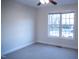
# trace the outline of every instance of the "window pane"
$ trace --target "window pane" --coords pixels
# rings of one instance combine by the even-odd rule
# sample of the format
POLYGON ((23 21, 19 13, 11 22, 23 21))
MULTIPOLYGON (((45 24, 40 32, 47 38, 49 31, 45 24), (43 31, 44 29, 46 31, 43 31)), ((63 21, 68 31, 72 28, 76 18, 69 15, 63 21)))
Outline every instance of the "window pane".
POLYGON ((60 14, 52 14, 48 15, 48 35, 51 36, 59 36, 59 28, 60 18, 60 14))
POLYGON ((69 24, 69 19, 62 19, 62 24, 69 24))
POLYGON ((74 24, 74 13, 68 13, 66 14, 62 14, 62 24, 74 24))
POLYGON ((59 36, 59 25, 55 25, 57 24, 53 25, 52 24, 50 25, 49 26, 49 35, 52 36, 59 36))
POLYGON ((66 15, 65 13, 66 17, 65 15, 66 19, 69 19, 70 15, 68 12, 66 15))
POLYGON ((70 19, 70 22, 69 23, 73 25, 74 23, 74 19, 70 19))
POLYGON ((64 13, 62 16, 62 19, 65 19, 66 15, 64 13))
POLYGON ((70 13, 70 18, 73 19, 74 19, 74 13, 70 13))
POLYGON ((73 31, 74 19, 74 13, 69 13, 65 14, 62 14, 62 37, 69 37, 73 38, 73 31), (64 17, 64 15, 65 15, 65 16, 64 17))
POLYGON ((53 14, 51 17, 51 23, 54 24, 59 24, 60 15, 58 14, 53 14))
POLYGON ((62 31, 62 36, 65 37, 72 37, 73 39, 73 25, 61 25, 63 26, 62 31))

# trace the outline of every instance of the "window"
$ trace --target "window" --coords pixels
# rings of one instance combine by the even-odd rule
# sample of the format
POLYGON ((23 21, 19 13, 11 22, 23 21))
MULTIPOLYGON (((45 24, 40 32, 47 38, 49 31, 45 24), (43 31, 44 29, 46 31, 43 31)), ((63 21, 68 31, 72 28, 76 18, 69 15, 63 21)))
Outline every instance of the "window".
POLYGON ((61 37, 59 36, 63 37, 67 37, 68 39, 68 37, 73 38, 73 33, 74 27, 73 29, 74 25, 74 13, 67 13, 63 14, 49 14, 48 17, 48 35, 51 36, 61 37))
POLYGON ((74 20, 74 13, 69 13, 65 14, 62 14, 62 36, 65 37, 73 37, 73 32, 74 20))
POLYGON ((49 18, 48 25, 48 29, 49 33, 47 33, 51 36, 59 36, 59 28, 60 18, 60 14, 54 14, 52 15, 48 15, 48 20, 49 18))

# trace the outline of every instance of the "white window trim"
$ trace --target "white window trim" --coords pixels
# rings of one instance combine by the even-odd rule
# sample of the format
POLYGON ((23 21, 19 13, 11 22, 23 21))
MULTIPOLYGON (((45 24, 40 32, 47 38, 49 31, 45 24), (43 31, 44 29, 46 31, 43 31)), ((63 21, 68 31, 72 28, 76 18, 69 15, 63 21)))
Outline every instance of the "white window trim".
POLYGON ((62 13, 48 13, 48 15, 51 14, 60 14, 60 18, 59 31, 59 37, 55 36, 52 36, 48 35, 48 38, 56 38, 63 39, 67 39, 71 40, 75 39, 75 12, 66 12, 62 13), (62 21, 61 16, 62 18, 61 14, 67 14, 68 13, 74 13, 74 19, 73 32, 73 38, 69 37, 62 37, 62 22, 61 24, 62 21), (60 27, 61 27, 61 28, 60 29, 60 27))

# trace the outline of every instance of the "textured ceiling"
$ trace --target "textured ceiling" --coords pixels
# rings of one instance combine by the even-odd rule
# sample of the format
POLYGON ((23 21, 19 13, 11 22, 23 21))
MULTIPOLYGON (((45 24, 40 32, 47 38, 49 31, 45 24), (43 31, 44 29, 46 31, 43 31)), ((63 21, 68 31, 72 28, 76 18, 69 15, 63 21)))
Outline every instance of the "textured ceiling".
MULTIPOLYGON (((16 1, 21 3, 27 5, 34 7, 38 7, 37 4, 39 1, 40 0, 16 0, 16 1)), ((77 3, 79 1, 77 0, 54 0, 57 1, 58 5, 71 4, 77 3)), ((50 5, 50 4, 49 3, 49 5, 50 5)), ((43 6, 43 5, 42 4, 42 6, 43 6)))

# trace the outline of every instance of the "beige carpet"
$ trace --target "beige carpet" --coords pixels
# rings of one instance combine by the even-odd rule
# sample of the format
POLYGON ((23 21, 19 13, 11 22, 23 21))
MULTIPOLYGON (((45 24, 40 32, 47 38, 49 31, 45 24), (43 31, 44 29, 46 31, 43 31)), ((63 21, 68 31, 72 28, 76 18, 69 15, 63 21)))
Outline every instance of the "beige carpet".
POLYGON ((19 50, 15 52, 11 53, 5 56, 7 57, 3 58, 1 59, 79 59, 77 57, 78 55, 76 50, 64 48, 60 48, 53 46, 46 45, 42 44, 35 44, 31 45, 22 49, 19 50))

